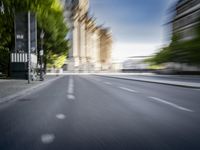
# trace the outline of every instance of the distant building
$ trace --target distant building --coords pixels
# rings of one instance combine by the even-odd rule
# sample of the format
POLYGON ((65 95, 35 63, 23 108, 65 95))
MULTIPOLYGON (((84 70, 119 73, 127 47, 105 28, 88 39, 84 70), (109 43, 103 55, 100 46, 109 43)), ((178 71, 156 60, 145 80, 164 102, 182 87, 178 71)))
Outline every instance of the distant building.
POLYGON ((111 35, 109 30, 100 26, 97 26, 94 19, 88 15, 89 13, 89 0, 61 0, 64 6, 64 15, 66 22, 67 26, 71 29, 70 30, 68 37, 70 41, 71 45, 70 44, 71 49, 70 49, 67 63, 68 67, 67 66, 68 71, 81 71, 85 72, 96 71, 100 71, 102 68, 107 69, 109 68, 107 67, 111 57, 111 35))
POLYGON ((175 15, 172 22, 173 30, 173 34, 177 34, 179 36, 180 40, 188 40, 192 39, 196 36, 196 32, 195 29, 199 22, 200 16, 200 0, 179 0, 176 5, 175 8, 175 15))
POLYGON ((145 62, 146 58, 147 59, 152 57, 146 56, 137 56, 133 57, 130 57, 126 60, 123 62, 122 69, 124 71, 133 71, 142 70, 146 70, 150 68, 150 64, 145 62))

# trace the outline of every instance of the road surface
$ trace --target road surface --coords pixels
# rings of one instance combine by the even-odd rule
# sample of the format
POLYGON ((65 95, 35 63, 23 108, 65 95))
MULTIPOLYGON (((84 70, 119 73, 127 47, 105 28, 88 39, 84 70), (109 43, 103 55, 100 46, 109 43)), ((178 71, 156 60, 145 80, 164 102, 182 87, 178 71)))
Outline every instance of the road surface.
MULTIPOLYGON (((118 76, 121 77, 125 77, 137 79, 155 80, 158 81, 174 81, 183 82, 198 83, 200 84, 200 76, 190 75, 126 75, 126 74, 122 76, 118 76)), ((119 75, 114 75, 117 76, 119 75)))
POLYGON ((97 76, 64 76, 46 87, 35 91, 31 94, 24 97, 14 102, 0 106, 0 150, 200 150, 200 90, 196 89, 141 82, 124 80, 97 76))

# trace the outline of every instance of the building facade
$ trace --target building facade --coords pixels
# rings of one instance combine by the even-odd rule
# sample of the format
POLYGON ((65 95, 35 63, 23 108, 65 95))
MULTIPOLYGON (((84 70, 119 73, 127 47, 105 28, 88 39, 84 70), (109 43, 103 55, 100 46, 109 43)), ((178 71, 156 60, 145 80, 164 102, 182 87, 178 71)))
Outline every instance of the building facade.
POLYGON ((70 45, 71 49, 70 49, 68 57, 67 66, 68 71, 88 72, 93 71, 100 71, 105 64, 110 62, 110 60, 111 54, 107 54, 112 52, 111 51, 112 46, 111 34, 109 30, 99 26, 97 26, 94 19, 88 15, 89 13, 89 0, 62 0, 62 2, 64 6, 64 14, 67 26, 71 29, 70 30, 68 37, 70 41, 70 45), (107 47, 106 48, 102 45, 107 45, 107 47), (106 56, 105 54, 103 55, 102 53, 106 53, 106 56), (102 57, 105 56, 104 60, 102 57), (105 39, 109 39, 110 40, 105 40, 105 39))
POLYGON ((111 57, 112 41, 112 37, 110 31, 110 29, 108 28, 101 28, 100 31, 100 57, 101 70, 110 70, 111 68, 111 57))
POLYGON ((200 18, 200 0, 179 0, 176 5, 175 10, 175 14, 174 18, 172 22, 173 28, 173 33, 177 34, 179 36, 180 40, 189 40, 193 39, 196 35, 196 26, 198 25, 200 18))

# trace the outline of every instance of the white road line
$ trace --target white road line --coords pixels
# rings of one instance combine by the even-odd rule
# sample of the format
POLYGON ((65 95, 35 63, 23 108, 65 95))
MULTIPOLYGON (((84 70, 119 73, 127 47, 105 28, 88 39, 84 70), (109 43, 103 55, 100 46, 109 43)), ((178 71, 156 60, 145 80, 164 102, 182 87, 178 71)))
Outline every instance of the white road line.
POLYGON ((181 110, 189 112, 195 112, 193 110, 183 107, 173 103, 167 101, 159 98, 153 97, 149 97, 150 99, 163 103, 178 109, 181 110))
POLYGON ((113 85, 109 82, 103 82, 108 85, 113 85))
POLYGON ((74 92, 74 82, 72 77, 70 75, 69 79, 68 90, 68 94, 73 94, 74 92))
POLYGON ((41 137, 41 142, 44 144, 49 144, 53 142, 55 138, 55 135, 51 134, 43 134, 41 137))
POLYGON ((57 114, 56 117, 58 119, 63 120, 67 117, 63 114, 57 114))
POLYGON ((67 98, 73 100, 75 99, 74 92, 74 81, 71 75, 69 78, 68 91, 67 98))
POLYGON ((67 98, 73 100, 75 99, 75 96, 70 94, 69 95, 68 93, 67 98))
POLYGON ((118 87, 121 89, 129 92, 138 93, 137 91, 124 87, 118 87))

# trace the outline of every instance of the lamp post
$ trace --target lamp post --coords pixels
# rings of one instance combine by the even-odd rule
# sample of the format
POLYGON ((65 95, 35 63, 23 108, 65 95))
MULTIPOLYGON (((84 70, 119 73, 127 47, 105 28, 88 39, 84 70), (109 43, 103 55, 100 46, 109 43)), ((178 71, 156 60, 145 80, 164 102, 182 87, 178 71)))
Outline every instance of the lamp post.
POLYGON ((28 53, 27 57, 28 65, 28 84, 30 84, 31 78, 31 31, 29 30, 31 30, 30 15, 30 11, 28 11, 28 53))
POLYGON ((44 80, 43 75, 43 58, 44 52, 43 48, 44 42, 44 36, 45 34, 43 30, 42 30, 40 35, 41 43, 40 56, 40 81, 43 81, 44 80))

